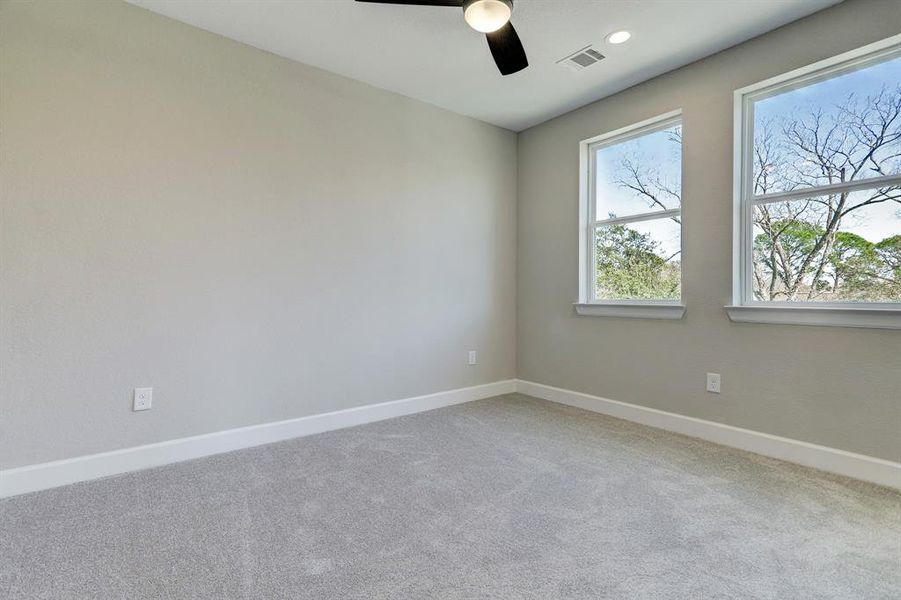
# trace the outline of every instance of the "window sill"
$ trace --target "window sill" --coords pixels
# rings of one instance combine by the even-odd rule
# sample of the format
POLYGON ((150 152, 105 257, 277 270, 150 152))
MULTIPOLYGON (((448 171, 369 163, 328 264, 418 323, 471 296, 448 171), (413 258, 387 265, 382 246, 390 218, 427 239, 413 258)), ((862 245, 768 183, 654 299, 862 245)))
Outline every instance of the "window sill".
POLYGON ((682 318, 686 310, 685 306, 678 304, 652 303, 643 304, 635 303, 614 304, 596 303, 575 303, 574 307, 577 314, 583 316, 633 318, 677 320, 682 318))
POLYGON ((826 307, 753 306, 728 305, 724 308, 733 322, 796 325, 831 326, 865 328, 901 329, 901 309, 826 307))

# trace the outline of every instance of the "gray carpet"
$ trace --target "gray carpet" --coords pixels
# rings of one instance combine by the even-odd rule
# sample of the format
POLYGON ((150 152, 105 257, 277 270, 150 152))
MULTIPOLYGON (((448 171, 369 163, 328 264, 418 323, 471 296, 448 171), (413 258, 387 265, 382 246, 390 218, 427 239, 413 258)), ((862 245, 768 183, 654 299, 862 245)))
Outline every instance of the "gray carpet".
POLYGON ((497 598, 656 598, 901 599, 901 493, 519 395, 510 395, 398 419, 5 500, 0 505, 0 594, 1 598, 253 599, 497 598))

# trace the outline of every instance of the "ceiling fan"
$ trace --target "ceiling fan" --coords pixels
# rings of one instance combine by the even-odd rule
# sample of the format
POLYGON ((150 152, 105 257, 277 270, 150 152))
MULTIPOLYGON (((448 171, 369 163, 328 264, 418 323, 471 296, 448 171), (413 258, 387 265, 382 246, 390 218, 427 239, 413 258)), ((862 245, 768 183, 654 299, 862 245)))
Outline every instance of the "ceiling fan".
POLYGON ((528 66, 528 61, 522 44, 510 20, 513 8, 513 0, 355 0, 360 2, 387 4, 458 7, 463 9, 464 19, 473 29, 486 34, 487 42, 500 73, 505 76, 520 71, 528 66))

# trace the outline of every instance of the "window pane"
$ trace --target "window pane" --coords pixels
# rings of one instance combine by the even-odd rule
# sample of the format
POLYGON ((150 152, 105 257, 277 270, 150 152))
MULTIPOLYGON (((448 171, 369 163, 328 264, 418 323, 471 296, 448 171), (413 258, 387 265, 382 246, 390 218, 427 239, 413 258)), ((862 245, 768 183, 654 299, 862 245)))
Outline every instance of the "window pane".
POLYGON ((755 300, 772 301, 824 302, 901 302, 901 187, 867 190, 844 195, 820 196, 802 200, 764 204, 754 207, 753 287, 755 300))
POLYGON ((677 219, 665 218, 633 223, 601 226, 596 230, 596 296, 597 300, 630 299, 677 300, 681 298, 681 226, 677 219))
POLYGON ((681 124, 601 148, 595 153, 596 183, 596 216, 597 220, 679 208, 681 201, 681 124))
POLYGON ((753 194, 758 195, 901 173, 901 78, 901 57, 755 102, 754 119, 753 194))

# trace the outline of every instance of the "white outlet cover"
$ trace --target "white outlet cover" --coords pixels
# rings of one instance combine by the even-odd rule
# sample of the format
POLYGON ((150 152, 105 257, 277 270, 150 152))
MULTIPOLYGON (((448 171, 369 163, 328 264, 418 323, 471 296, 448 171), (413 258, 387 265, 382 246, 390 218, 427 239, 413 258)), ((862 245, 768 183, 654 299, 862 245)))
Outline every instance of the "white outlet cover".
POLYGON ((717 373, 707 373, 707 383, 706 388, 708 392, 720 394, 721 390, 721 375, 717 373))
POLYGON ((134 392, 133 407, 134 411, 150 410, 152 406, 152 388, 147 388, 135 388, 134 392))
POLYGON ((470 350, 472 351, 469 351, 468 361, 469 365, 473 365, 477 364, 477 352, 474 350, 470 350))

